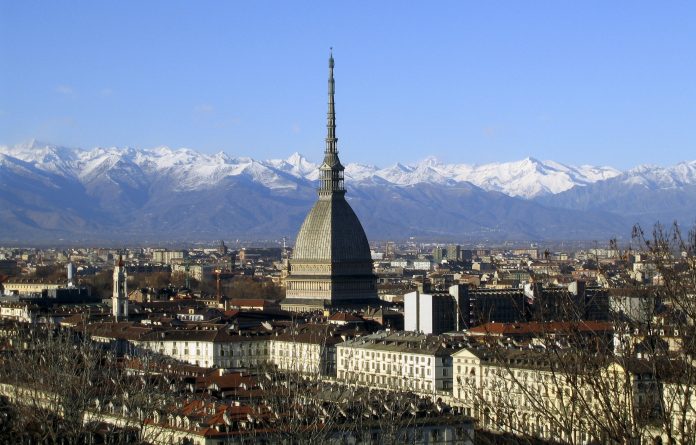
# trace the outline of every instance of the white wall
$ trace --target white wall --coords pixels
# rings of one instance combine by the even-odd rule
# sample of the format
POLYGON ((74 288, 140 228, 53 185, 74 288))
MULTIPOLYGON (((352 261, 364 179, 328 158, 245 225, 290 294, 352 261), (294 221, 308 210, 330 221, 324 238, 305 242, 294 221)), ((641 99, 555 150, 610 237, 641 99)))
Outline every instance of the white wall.
POLYGON ((432 294, 419 293, 416 291, 404 295, 404 331, 421 332, 427 334, 433 334, 433 298, 432 294))
POLYGON ((419 313, 419 295, 417 291, 413 291, 404 295, 404 330, 416 332, 419 328, 419 319, 418 321, 419 313))

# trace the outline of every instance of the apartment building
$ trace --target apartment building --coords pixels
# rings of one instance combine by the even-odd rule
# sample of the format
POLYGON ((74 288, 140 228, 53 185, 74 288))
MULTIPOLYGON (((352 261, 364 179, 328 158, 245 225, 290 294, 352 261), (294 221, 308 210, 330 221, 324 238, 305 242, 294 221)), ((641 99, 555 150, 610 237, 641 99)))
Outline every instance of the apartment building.
POLYGON ((478 348, 469 347, 453 353, 453 404, 461 407, 464 413, 478 418, 481 428, 544 440, 559 440, 571 443, 607 443, 610 433, 604 425, 632 424, 641 435, 652 438, 655 411, 660 395, 654 372, 649 365, 639 359, 609 360, 585 373, 579 370, 584 367, 578 356, 568 352, 548 353, 534 350, 478 348), (634 414, 634 419, 612 418, 618 412, 634 414))
POLYGON ((238 368, 259 366, 267 361, 268 355, 268 336, 237 335, 226 329, 210 328, 157 331, 147 334, 134 343, 149 350, 174 358, 183 362, 205 367, 238 368))
POLYGON ((341 381, 371 387, 431 394, 452 390, 452 363, 451 355, 456 349, 441 337, 409 332, 395 332, 381 331, 376 333, 352 339, 336 345, 337 367, 337 379, 341 381))

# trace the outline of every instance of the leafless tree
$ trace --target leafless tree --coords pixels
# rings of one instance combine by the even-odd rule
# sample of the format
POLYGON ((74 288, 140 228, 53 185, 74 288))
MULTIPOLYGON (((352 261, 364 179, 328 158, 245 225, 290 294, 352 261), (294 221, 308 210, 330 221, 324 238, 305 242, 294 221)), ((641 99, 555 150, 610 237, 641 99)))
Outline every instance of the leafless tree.
POLYGON ((303 329, 302 323, 293 323, 280 338, 284 345, 270 354, 279 358, 278 364, 268 363, 258 368, 256 373, 263 391, 260 399, 255 401, 258 411, 253 422, 257 432, 273 430, 278 441, 288 443, 339 443, 356 440, 366 443, 395 444, 400 443, 413 443, 420 425, 441 416, 447 416, 451 408, 440 401, 435 402, 428 396, 394 388, 388 390, 365 387, 355 378, 335 379, 335 368, 326 365, 327 361, 335 360, 332 353, 326 353, 335 345, 336 327, 327 324, 313 325, 311 329, 303 329))
POLYGON ((653 286, 651 297, 655 302, 653 316, 648 318, 644 331, 644 337, 650 341, 645 349, 649 357, 667 357, 669 366, 662 370, 660 406, 658 410, 663 443, 696 444, 696 225, 685 234, 676 222, 669 229, 659 224, 655 225, 649 237, 639 226, 634 227, 633 238, 648 256, 648 260, 655 268, 657 285, 653 286))
POLYGON ((11 339, 11 354, 4 355, 0 375, 3 395, 15 416, 6 434, 15 441, 28 440, 43 443, 59 443, 72 444, 85 443, 99 436, 111 443, 127 443, 152 442, 154 431, 143 428, 146 419, 155 407, 164 405, 169 395, 170 382, 155 372, 158 368, 146 355, 139 360, 139 367, 130 367, 112 351, 71 331, 47 326, 19 327, 11 339))
POLYGON ((656 272, 655 282, 627 292, 630 298, 637 299, 644 316, 634 320, 621 313, 613 313, 607 329, 583 319, 582 311, 571 304, 562 305, 564 323, 540 323, 541 330, 524 340, 493 336, 470 345, 471 356, 464 365, 467 373, 459 373, 460 403, 471 407, 484 426, 493 430, 513 434, 517 440, 532 443, 542 438, 567 443, 659 443, 694 444, 696 439, 696 382, 694 321, 696 317, 696 236, 693 230, 685 237, 676 225, 668 231, 658 225, 649 238, 638 226, 634 231, 634 239, 640 246, 639 250, 656 272))

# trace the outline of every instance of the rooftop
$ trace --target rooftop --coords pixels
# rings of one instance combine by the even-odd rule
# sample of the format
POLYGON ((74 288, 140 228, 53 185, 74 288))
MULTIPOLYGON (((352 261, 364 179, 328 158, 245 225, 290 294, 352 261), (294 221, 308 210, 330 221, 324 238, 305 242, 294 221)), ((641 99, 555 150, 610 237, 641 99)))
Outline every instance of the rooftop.
POLYGON ((404 352, 416 354, 444 356, 445 355, 450 355, 457 350, 460 349, 457 344, 450 341, 450 339, 443 337, 410 332, 397 331, 397 332, 381 331, 376 333, 359 337, 344 342, 338 346, 364 349, 386 351, 404 352))

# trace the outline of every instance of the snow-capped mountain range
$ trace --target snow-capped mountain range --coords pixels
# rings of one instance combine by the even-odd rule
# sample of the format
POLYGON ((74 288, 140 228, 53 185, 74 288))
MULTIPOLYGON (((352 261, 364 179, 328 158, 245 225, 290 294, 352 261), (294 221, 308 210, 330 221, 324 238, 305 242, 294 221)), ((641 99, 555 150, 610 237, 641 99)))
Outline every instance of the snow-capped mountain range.
MULTIPOLYGON (((204 154, 191 149, 151 148, 98 148, 83 150, 31 141, 14 146, 0 146, 0 240, 24 240, 28 237, 49 241, 59 237, 69 240, 147 239, 158 240, 294 235, 316 197, 317 165, 296 152, 286 159, 260 161, 247 157, 233 157, 224 153, 204 154)), ((350 201, 371 238, 398 238, 409 234, 432 238, 525 239, 600 239, 606 236, 626 236, 635 222, 646 225, 678 219, 688 224, 696 220, 696 161, 681 163, 671 167, 640 166, 624 172, 610 167, 572 166, 529 158, 518 161, 479 165, 442 163, 433 157, 411 165, 396 164, 385 168, 360 164, 346 164, 345 172, 350 201)))
MULTIPOLYGON (((295 189, 298 179, 313 181, 318 179, 318 164, 311 162, 299 153, 294 153, 286 159, 261 161, 246 157, 231 157, 222 152, 210 155, 184 148, 176 149, 161 147, 150 149, 118 148, 96 148, 89 150, 62 147, 32 141, 10 147, 0 145, 0 155, 14 157, 45 171, 77 178, 82 182, 88 182, 116 170, 125 178, 170 176, 175 179, 177 189, 196 190, 213 187, 222 179, 229 176, 244 176, 270 189, 295 189)), ((488 191, 498 191, 510 196, 529 198, 562 192, 576 186, 582 186, 621 175, 620 171, 610 167, 570 166, 552 161, 540 161, 531 157, 519 161, 478 165, 464 164, 445 164, 432 157, 413 165, 396 164, 387 168, 351 163, 346 165, 345 175, 348 184, 383 183, 400 186, 409 186, 421 183, 446 185, 461 182, 469 182, 488 191)))

